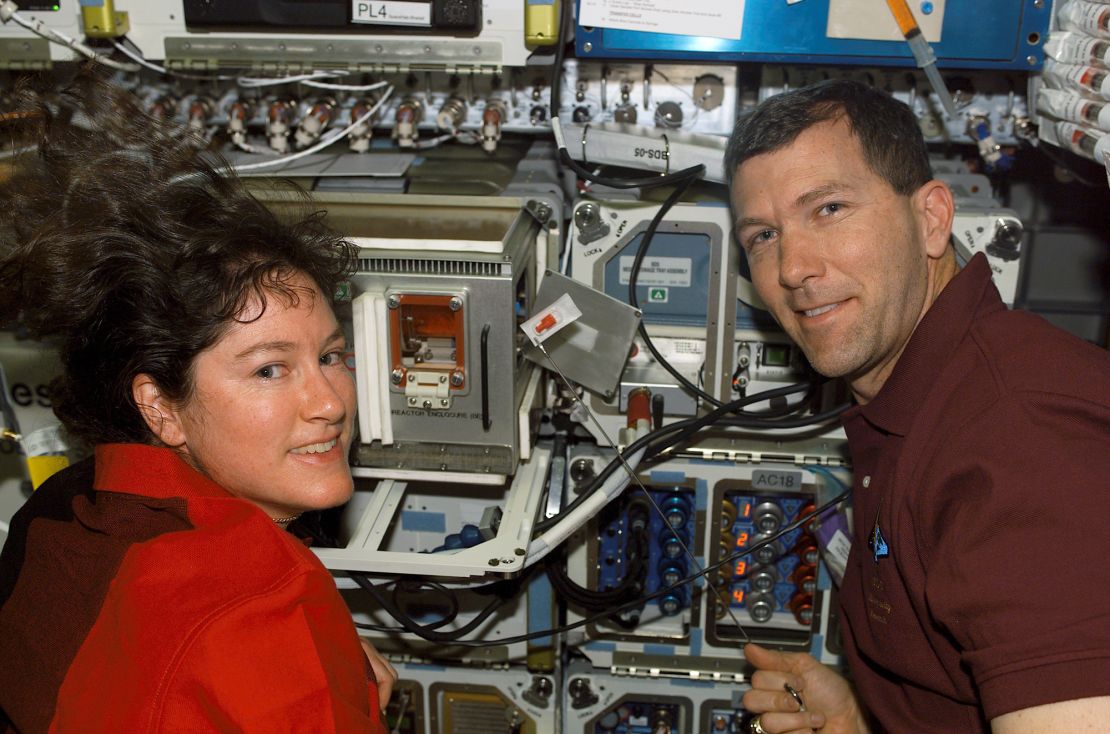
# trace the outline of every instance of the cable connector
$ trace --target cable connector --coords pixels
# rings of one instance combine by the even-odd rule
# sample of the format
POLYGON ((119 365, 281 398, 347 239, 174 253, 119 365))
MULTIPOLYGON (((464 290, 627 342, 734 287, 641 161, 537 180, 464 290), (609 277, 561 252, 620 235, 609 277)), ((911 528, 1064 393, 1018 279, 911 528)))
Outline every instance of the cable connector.
POLYGON ((8 23, 11 19, 19 9, 16 3, 9 0, 4 0, 0 5, 0 22, 8 23))

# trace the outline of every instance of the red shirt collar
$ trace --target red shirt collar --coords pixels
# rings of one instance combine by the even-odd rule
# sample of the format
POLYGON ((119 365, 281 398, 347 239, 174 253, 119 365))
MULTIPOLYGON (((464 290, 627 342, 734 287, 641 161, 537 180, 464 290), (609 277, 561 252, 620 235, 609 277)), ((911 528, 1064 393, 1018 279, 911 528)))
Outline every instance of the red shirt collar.
POLYGON ((95 468, 94 489, 119 492, 157 498, 204 497, 226 498, 231 496, 227 491, 203 475, 183 460, 178 453, 171 449, 139 444, 103 444, 95 447, 95 468))

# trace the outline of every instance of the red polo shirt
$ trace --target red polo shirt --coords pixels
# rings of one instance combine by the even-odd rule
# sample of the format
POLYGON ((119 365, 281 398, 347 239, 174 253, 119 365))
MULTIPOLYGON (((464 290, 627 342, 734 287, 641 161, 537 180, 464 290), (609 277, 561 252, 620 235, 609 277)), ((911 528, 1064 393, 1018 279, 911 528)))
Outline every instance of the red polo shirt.
POLYGON ((1110 354, 1055 328, 1032 314, 1007 311, 991 281, 988 262, 979 254, 947 286, 917 328, 887 382, 873 401, 844 415, 854 468, 854 540, 841 593, 850 668, 865 706, 884 729, 899 732, 988 732, 990 719, 1012 711, 1053 702, 1110 694, 1110 441, 1110 354), (876 526, 889 555, 874 542, 876 526))
POLYGON ((368 732, 384 734, 373 680, 348 612, 329 574, 314 555, 249 502, 235 498, 185 464, 171 450, 135 445, 98 446, 93 477, 92 462, 84 462, 53 477, 17 513, 0 561, 0 730, 22 732, 368 732))

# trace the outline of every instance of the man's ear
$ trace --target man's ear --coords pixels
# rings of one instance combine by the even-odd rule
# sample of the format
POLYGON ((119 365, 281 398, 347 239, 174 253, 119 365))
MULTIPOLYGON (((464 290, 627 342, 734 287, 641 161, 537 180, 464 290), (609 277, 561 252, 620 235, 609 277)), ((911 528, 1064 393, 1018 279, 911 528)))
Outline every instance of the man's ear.
POLYGON ((948 186, 939 180, 933 179, 918 189, 914 196, 921 232, 928 256, 934 259, 939 259, 947 253, 950 243, 955 207, 953 196, 948 186))
POLYGON ((177 409, 164 395, 152 377, 146 373, 135 376, 132 383, 132 393, 134 401, 145 421, 152 432, 166 447, 179 448, 186 444, 186 438, 177 409))

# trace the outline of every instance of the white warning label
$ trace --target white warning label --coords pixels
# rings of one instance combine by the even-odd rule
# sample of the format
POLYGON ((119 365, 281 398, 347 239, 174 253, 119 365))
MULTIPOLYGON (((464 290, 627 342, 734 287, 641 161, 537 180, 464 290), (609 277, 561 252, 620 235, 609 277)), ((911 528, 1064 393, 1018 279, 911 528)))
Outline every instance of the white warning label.
MULTIPOLYGON (((657 286, 690 287, 692 280, 692 260, 688 258, 660 257, 645 257, 642 261, 637 280, 637 286, 657 286)), ((625 285, 629 284, 632 265, 635 259, 633 256, 622 256, 619 261, 620 267, 619 283, 625 285)))
POLYGON ((356 0, 352 0, 352 23, 420 26, 431 27, 431 3, 425 2, 412 2, 404 0, 386 0, 382 2, 372 2, 356 0))

